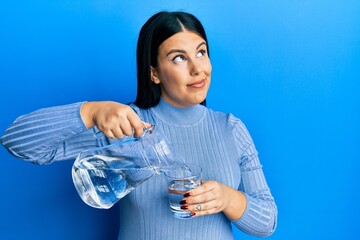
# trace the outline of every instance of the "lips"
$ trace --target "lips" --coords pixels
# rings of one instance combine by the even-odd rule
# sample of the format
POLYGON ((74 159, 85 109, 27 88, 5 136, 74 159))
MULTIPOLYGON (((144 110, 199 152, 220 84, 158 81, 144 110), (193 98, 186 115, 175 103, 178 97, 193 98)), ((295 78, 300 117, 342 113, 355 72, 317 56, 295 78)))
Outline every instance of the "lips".
POLYGON ((204 79, 202 79, 187 85, 189 87, 197 88, 201 88, 205 86, 206 80, 204 79))

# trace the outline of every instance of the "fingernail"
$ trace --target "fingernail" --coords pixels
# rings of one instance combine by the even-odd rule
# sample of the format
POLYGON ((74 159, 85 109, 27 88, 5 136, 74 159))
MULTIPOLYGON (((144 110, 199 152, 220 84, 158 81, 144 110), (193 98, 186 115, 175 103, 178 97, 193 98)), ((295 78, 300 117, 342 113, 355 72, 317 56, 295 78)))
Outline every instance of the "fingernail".
POLYGON ((183 200, 179 202, 182 206, 183 205, 186 204, 186 200, 183 200))
POLYGON ((189 192, 183 195, 185 196, 183 197, 187 197, 191 196, 190 192, 189 192))
POLYGON ((151 124, 150 123, 150 127, 148 129, 150 134, 151 134, 153 130, 153 126, 155 125, 151 124))
POLYGON ((180 206, 181 209, 186 210, 188 209, 188 206, 180 206))
POLYGON ((195 212, 191 212, 190 215, 191 216, 195 216, 197 214, 195 212))

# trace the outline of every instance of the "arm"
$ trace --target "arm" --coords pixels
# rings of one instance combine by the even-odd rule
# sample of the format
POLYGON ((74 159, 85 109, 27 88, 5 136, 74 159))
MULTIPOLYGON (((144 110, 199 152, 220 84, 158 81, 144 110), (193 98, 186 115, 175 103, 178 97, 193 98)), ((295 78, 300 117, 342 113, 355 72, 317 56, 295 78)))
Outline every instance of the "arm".
POLYGON ((12 123, 4 133, 0 140, 1 144, 8 149, 10 153, 19 158, 38 164, 45 164, 60 160, 74 159, 79 152, 88 148, 97 147, 99 144, 94 134, 94 129, 87 129, 81 118, 80 109, 83 103, 76 103, 67 105, 41 109, 19 117, 12 123))
POLYGON ((144 126, 150 126, 150 124, 143 123, 136 114, 129 106, 114 102, 85 102, 41 109, 20 117, 6 130, 0 141, 11 153, 15 156, 34 163, 45 164, 60 160, 74 159, 80 151, 109 144, 109 139, 105 138, 98 139, 95 135, 99 128, 108 138, 121 138, 125 135, 132 135, 134 129, 135 136, 141 135, 144 126))
POLYGON ((241 183, 238 190, 243 193, 246 198, 246 207, 241 217, 233 221, 234 224, 243 231, 256 236, 266 236, 272 234, 276 227, 277 219, 277 208, 273 197, 268 186, 259 160, 258 155, 252 140, 245 126, 241 122, 240 120, 230 115, 230 120, 233 121, 234 127, 234 137, 238 144, 238 152, 240 153, 241 157, 239 162, 241 171, 241 183))

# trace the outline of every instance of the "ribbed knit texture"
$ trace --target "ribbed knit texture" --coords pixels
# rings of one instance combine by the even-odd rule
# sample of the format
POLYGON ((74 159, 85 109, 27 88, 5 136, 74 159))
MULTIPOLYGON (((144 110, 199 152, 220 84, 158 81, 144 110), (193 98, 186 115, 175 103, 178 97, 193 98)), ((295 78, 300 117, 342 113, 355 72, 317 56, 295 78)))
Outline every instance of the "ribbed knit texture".
MULTIPOLYGON (((256 236, 265 236, 271 233, 276 228, 277 212, 275 203, 267 185, 253 142, 247 130, 240 120, 231 115, 215 112, 205 107, 198 105, 183 109, 174 107, 162 100, 156 107, 145 110, 132 106, 144 121, 154 124, 163 131, 173 146, 176 154, 182 157, 182 161, 199 165, 203 168, 202 176, 204 180, 215 180, 241 191, 245 193, 247 200, 246 210, 242 217, 232 222, 243 231, 256 236)), ((230 220, 222 213, 198 217, 187 220, 180 220, 173 217, 169 207, 165 179, 163 175, 156 175, 145 182, 119 201, 120 209, 120 218, 119 239, 154 240, 170 239, 175 240, 191 239, 198 240, 222 240, 233 239, 230 220)), ((95 128, 86 129, 79 114, 82 103, 68 105, 42 109, 18 118, 5 132, 0 141, 12 154, 25 160, 40 164, 67 159, 75 159, 78 153, 83 150, 106 145, 114 141, 106 138, 98 138, 94 135, 99 131, 95 128)))

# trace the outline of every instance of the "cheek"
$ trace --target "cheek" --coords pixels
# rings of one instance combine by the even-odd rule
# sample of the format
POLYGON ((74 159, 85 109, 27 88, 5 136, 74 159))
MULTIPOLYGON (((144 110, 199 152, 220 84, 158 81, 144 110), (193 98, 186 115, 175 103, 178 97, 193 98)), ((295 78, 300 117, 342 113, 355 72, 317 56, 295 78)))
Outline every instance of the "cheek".
POLYGON ((159 80, 162 81, 164 85, 171 86, 181 85, 184 81, 185 82, 186 77, 184 75, 184 69, 176 68, 178 69, 167 70, 169 71, 164 71, 162 75, 162 79, 159 80))
POLYGON ((206 74, 210 75, 212 71, 212 66, 209 58, 208 60, 204 62, 203 67, 203 68, 206 73, 206 74))
POLYGON ((160 85, 162 89, 163 92, 164 90, 167 94, 172 95, 174 91, 178 90, 178 83, 176 75, 174 72, 166 72, 164 71, 160 77, 160 85))

